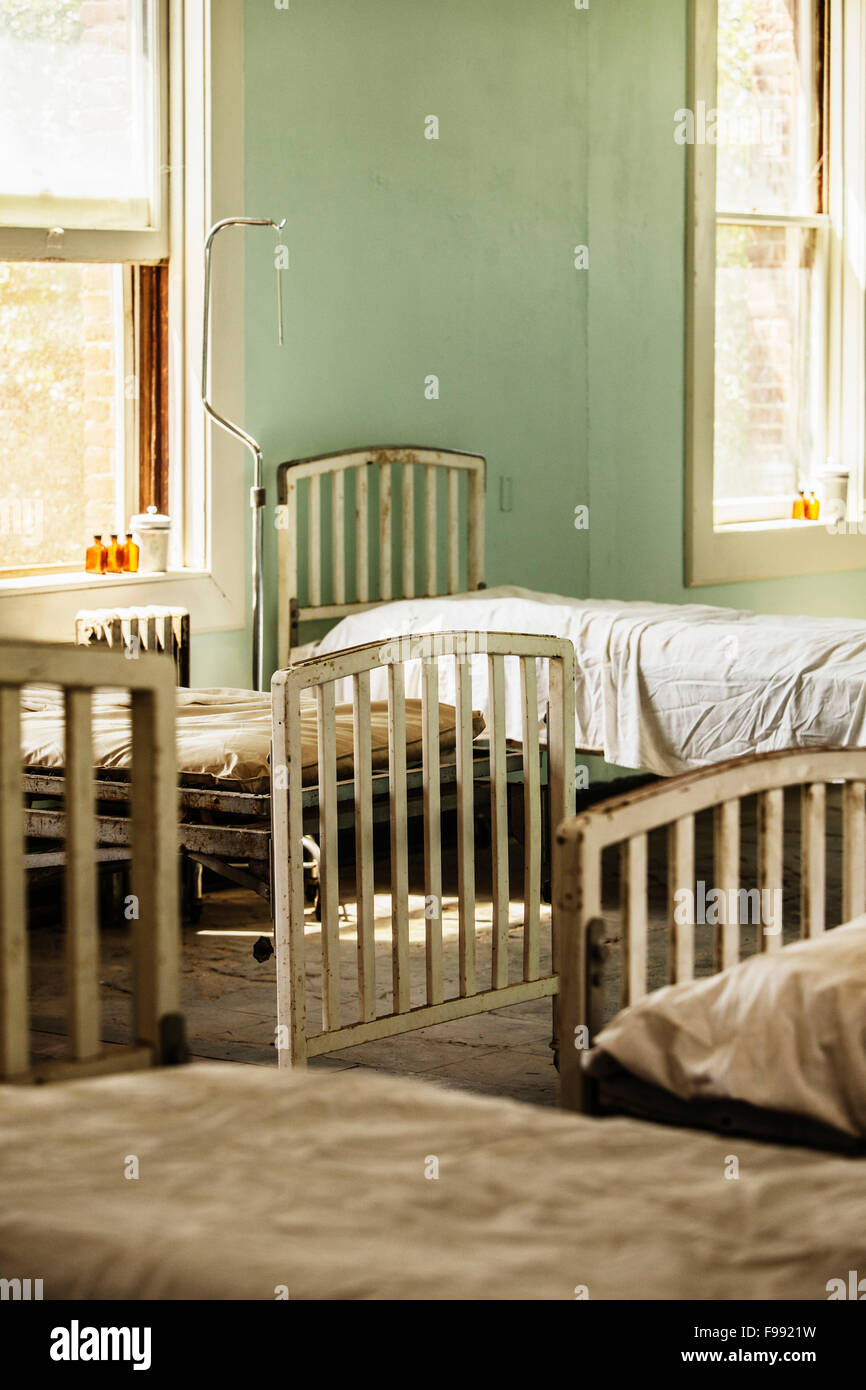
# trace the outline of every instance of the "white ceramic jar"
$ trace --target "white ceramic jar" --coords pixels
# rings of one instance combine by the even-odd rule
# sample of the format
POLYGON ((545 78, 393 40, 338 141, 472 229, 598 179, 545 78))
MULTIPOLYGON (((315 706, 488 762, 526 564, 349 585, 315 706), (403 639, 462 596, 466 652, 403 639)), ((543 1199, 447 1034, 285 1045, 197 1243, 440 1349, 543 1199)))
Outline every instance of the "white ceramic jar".
POLYGON ((829 522, 845 520, 847 515, 849 480, 849 472, 842 470, 838 470, 828 467, 823 474, 822 481, 824 497, 824 512, 823 519, 829 522))
POLYGON ((168 570, 169 546, 171 520, 169 516, 158 513, 155 506, 148 506, 146 513, 133 515, 129 521, 133 539, 139 548, 138 573, 160 573, 168 570))

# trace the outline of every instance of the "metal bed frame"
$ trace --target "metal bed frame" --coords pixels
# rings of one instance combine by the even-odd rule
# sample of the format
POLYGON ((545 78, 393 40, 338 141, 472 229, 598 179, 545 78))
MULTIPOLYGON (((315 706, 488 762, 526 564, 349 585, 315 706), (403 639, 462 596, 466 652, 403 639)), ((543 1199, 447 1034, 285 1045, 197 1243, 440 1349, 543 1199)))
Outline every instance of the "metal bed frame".
POLYGON ((452 450, 409 445, 379 445, 291 460, 278 467, 278 664, 285 669, 298 642, 300 623, 335 620, 391 600, 424 594, 433 598, 484 587, 486 461, 482 456, 452 450), (423 545, 423 580, 416 575, 416 536, 419 519, 423 545), (305 534, 310 542, 304 555, 300 550, 299 509, 306 507, 305 534), (354 551, 353 577, 347 576, 347 538, 354 551), (323 580, 323 560, 330 560, 331 580, 327 594, 323 580), (423 492, 416 507, 416 475, 423 474, 423 492), (371 528, 377 543, 371 547, 371 528))
MULTIPOLYGON (((161 792, 162 838, 208 865, 273 902, 277 966, 278 1026, 289 1040, 280 1053, 280 1064, 298 1065, 311 1056, 362 1041, 557 993, 554 933, 554 970, 542 975, 539 954, 545 817, 557 824, 567 812, 573 789, 574 655, 570 642, 548 637, 489 634, 483 647, 493 705, 486 747, 474 744, 471 653, 476 654, 478 633, 445 633, 400 644, 371 644, 297 665, 274 675, 272 770, 301 766, 300 692, 314 690, 317 704, 318 785, 304 786, 300 776, 273 776, 270 795, 175 786, 170 802, 161 792), (349 1024, 341 1019, 339 941, 339 828, 354 824, 360 1017, 349 1024), (390 822, 392 1001, 388 1014, 378 1016, 372 963, 376 950, 372 913, 374 867, 373 825, 378 818, 390 822), (423 819, 425 898, 437 906, 427 920, 425 1005, 411 1003, 408 919, 408 818, 414 809, 423 819), (304 881, 304 837, 321 825, 320 851, 323 1020, 318 1034, 307 1032, 308 987, 304 962, 307 898, 304 881), (445 999, 442 978, 442 810, 457 810, 459 871, 460 981, 458 997, 445 999), (475 963, 475 849, 478 791, 489 807, 492 869, 492 976, 487 986, 478 981, 475 963), (523 968, 519 982, 509 978, 508 790, 515 781, 523 788, 523 968), (387 772, 373 770, 370 737, 370 671, 386 666, 389 679, 389 750, 387 772), (439 737, 438 661, 455 660, 459 682, 454 755, 443 762, 439 737), (420 766, 407 767, 405 672, 408 661, 422 662, 422 754, 420 766), (335 686, 346 677, 353 682, 353 776, 337 780, 335 686), (507 658, 519 661, 524 699, 524 737, 520 750, 508 746, 504 732, 504 677, 507 658), (539 731, 536 665, 549 664, 550 701, 545 749, 539 731)), ((134 857, 140 793, 134 780, 93 773, 91 744, 82 742, 63 771, 26 770, 21 774, 17 721, 14 727, 16 794, 24 793, 23 831, 34 840, 64 841, 63 845, 27 856, 30 867, 73 867, 70 846, 77 795, 85 786, 93 798, 91 874, 97 863, 134 857), (63 796, 64 806, 34 804, 63 796)), ((119 669, 133 685, 138 664, 112 652, 64 649, 85 669, 88 687, 119 683, 119 669)), ((144 669, 150 678, 155 668, 174 700, 173 669, 167 656, 147 656, 144 669)), ((43 656, 40 680, 63 683, 65 665, 43 656)), ((160 864, 170 897, 174 880, 170 865, 160 864)))
MULTIPOLYGON (((676 777, 604 802, 559 826, 554 844, 562 956, 560 1060, 561 1102, 565 1108, 599 1114, 625 1110, 642 1115, 665 1108, 670 1122, 761 1136, 777 1142, 807 1142, 809 1126, 801 1119, 725 1102, 681 1102, 625 1076, 608 1085, 585 1075, 580 1058, 603 1026, 607 952, 601 898, 603 851, 618 846, 620 855, 621 1008, 636 1002, 647 994, 648 926, 648 834, 666 829, 668 850, 669 983, 675 984, 695 978, 695 923, 678 921, 675 909, 684 888, 695 902, 695 815, 712 809, 714 820, 714 886, 727 894, 739 891, 741 800, 752 795, 758 798, 758 890, 774 893, 773 931, 760 933, 761 950, 773 952, 782 946, 781 895, 784 872, 784 789, 800 789, 801 937, 812 938, 826 930, 826 790, 829 782, 842 783, 843 843, 842 922, 866 912, 866 749, 823 748, 749 755, 676 777)), ((715 970, 720 971, 738 963, 741 955, 741 927, 736 921, 716 927, 715 970)), ((850 1148, 834 1133, 817 1136, 820 1146, 850 1148)))
POLYGON ((491 702, 486 748, 478 760, 473 745, 473 662, 479 634, 457 632, 420 636, 401 643, 370 643, 277 672, 273 679, 273 767, 290 769, 301 760, 301 692, 314 689, 317 703, 318 780, 315 792, 321 815, 320 865, 322 962, 320 1028, 310 1031, 309 1007, 312 993, 306 970, 306 901, 301 844, 306 825, 307 793, 290 775, 273 788, 275 922, 279 1065, 297 1067, 313 1056, 417 1028, 555 994, 558 988, 556 909, 552 908, 552 969, 545 975, 540 966, 540 914, 544 871, 543 824, 545 802, 555 825, 574 803, 574 652, 571 642, 553 637, 484 633, 484 651, 491 702), (374 782, 370 746, 370 672, 385 667, 388 675, 389 772, 377 780, 388 793, 390 927, 385 962, 390 980, 387 1011, 380 1013, 374 904, 374 782), (423 759, 413 778, 423 818, 424 1002, 412 1001, 409 934, 408 783, 406 763, 405 668, 413 660, 421 663, 423 759), (444 785, 456 805, 457 892, 459 977, 456 994, 446 998, 443 971, 443 873, 441 827, 444 785), (342 817, 354 826, 356 924, 352 949, 357 990, 355 1017, 347 1020, 340 946, 338 828, 342 817), (480 784, 489 798, 492 902, 490 980, 480 981, 476 956, 476 793, 480 784), (519 979, 513 979, 509 959, 508 780, 520 779, 523 789, 522 962, 519 979), (439 738, 439 661, 455 661, 457 690, 455 762, 442 768, 439 738), (353 779, 341 789, 336 777, 335 686, 351 681, 353 713, 353 779), (518 661, 523 699, 523 741, 519 753, 509 752, 504 733, 506 659, 518 661), (547 718, 547 776, 543 779, 537 692, 537 662, 548 663, 550 702, 547 718))
POLYGON ((175 688, 172 664, 166 658, 148 654, 133 662, 110 650, 87 651, 68 645, 0 641, 0 1080, 39 1081, 123 1071, 184 1060, 183 1021, 179 1013, 178 896, 175 887, 175 688), (64 832, 67 1020, 70 1041, 67 1058, 33 1063, 30 1046, 27 914, 27 873, 57 858, 27 849, 31 812, 25 809, 26 784, 22 787, 20 733, 20 687, 26 683, 59 683, 65 694, 66 750, 64 832), (133 960, 131 1038, 129 1045, 104 1049, 100 1037, 99 961, 96 864, 106 856, 103 821, 94 812, 91 693, 106 685, 131 691, 134 773, 127 788, 129 803, 125 841, 132 868, 131 889, 137 900, 137 915, 131 922, 133 960))

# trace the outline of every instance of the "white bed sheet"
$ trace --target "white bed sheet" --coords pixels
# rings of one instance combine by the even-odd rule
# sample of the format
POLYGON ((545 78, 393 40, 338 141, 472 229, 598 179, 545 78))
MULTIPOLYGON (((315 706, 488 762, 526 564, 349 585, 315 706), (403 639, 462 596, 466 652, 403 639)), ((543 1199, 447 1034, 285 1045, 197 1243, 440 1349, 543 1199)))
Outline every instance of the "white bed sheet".
POLYGON ((293 1299, 573 1299, 579 1285, 594 1299, 827 1299, 827 1281, 866 1268, 866 1189, 864 1162, 737 1140, 739 1179, 724 1177, 731 1140, 623 1119, 593 1120, 354 1069, 337 1075, 315 1070, 287 1075, 256 1067, 204 1064, 121 1077, 0 1090, 0 1274, 43 1278, 45 1299, 231 1298, 271 1300, 282 1285, 293 1299), (130 1154, 139 1158, 138 1179, 125 1178, 130 1154), (439 1177, 425 1178, 436 1158, 439 1177))
MULTIPOLYGON (((571 638, 576 654, 576 748, 599 751, 612 764, 667 776, 744 754, 802 746, 866 746, 866 623, 845 619, 764 615, 710 606, 576 599, 506 586, 454 597, 402 600, 344 618, 319 643, 320 654, 408 634, 455 630, 548 634, 571 638)), ((521 738, 520 692, 515 661, 506 673, 506 733, 509 738, 521 738)), ((486 658, 473 656, 473 706, 487 713, 486 658)), ((440 701, 455 703, 453 661, 440 661, 440 701)), ((420 697, 420 666, 416 661, 407 668, 407 693, 420 697)), ((373 698, 387 698, 384 673, 374 673, 373 698)), ((548 697, 540 683, 539 703, 548 697)))

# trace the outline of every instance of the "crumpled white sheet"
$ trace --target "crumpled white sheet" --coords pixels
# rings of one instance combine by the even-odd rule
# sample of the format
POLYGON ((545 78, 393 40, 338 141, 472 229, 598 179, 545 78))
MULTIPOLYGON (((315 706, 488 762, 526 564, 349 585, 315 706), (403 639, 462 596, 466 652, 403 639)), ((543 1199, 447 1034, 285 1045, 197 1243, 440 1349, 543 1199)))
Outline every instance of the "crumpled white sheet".
POLYGON ((587 1071, 599 1073, 605 1054, 638 1077, 685 1100, 733 1099, 757 1106, 805 1116, 850 1134, 866 1137, 866 914, 815 939, 794 943, 777 952, 756 955, 727 970, 699 980, 660 988, 619 1013, 597 1036, 593 1050, 582 1059, 587 1071))
MULTIPOLYGON (((609 763, 669 776, 739 755, 795 747, 866 745, 866 623, 847 619, 764 615, 703 605, 574 599, 505 586, 459 596, 403 600, 346 617, 327 634, 317 649, 322 653, 405 634, 457 630, 545 634, 571 638, 576 652, 576 747, 601 752, 609 763)), ((508 738, 521 738, 520 692, 515 661, 506 672, 506 731, 508 738)), ((473 656, 473 707, 487 713, 486 658, 473 656)), ((453 662, 441 661, 439 700, 454 703, 453 662)), ((420 695, 420 671, 407 670, 407 691, 420 695)), ((374 679, 374 697, 385 698, 384 676, 374 679)), ((539 708, 549 694, 539 681, 539 708)))

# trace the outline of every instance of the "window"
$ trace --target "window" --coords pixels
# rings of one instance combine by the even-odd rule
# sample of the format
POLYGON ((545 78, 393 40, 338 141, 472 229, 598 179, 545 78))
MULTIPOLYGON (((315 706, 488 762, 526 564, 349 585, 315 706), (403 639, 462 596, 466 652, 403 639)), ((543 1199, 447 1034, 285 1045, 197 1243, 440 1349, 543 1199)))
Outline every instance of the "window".
POLYGON ((687 447, 687 582, 696 584, 863 566, 863 546, 841 544, 824 524, 833 471, 849 473, 848 516, 857 530, 864 493, 864 197, 866 193, 865 0, 711 0, 691 5, 691 106, 677 114, 675 137, 689 146, 689 281, 687 447), (825 516, 816 525, 792 520, 792 502, 801 488, 825 502, 825 516))
MULTIPOLYGON (((209 225, 228 212, 243 211, 243 7, 213 0, 0 0, 0 110, 9 73, 18 72, 25 54, 32 91, 42 93, 30 117, 76 126, 81 158, 57 168, 34 134, 30 147, 46 172, 36 191, 47 198, 40 214, 32 201, 23 226, 21 207, 36 186, 19 173, 6 179, 5 161, 11 140, 4 114, 0 123, 0 632, 21 637, 69 641, 75 611, 101 601, 117 605, 177 602, 190 610, 196 634, 244 628, 247 568, 241 535, 249 495, 236 441, 209 427, 199 403, 204 238, 209 225), (150 501, 172 515, 169 575, 89 578, 82 573, 89 527, 118 524, 150 501), (105 94, 66 86, 65 109, 45 73, 63 72, 63 54, 83 64, 103 62, 129 77, 124 101, 113 107, 119 130, 99 116, 105 94), (122 177, 109 189, 99 170, 99 150, 110 150, 115 172, 131 147, 131 131, 138 142, 122 177), (112 391, 87 367, 108 362, 112 391), (94 53, 97 38, 114 48, 108 55, 94 53), (37 378, 49 379, 37 409, 37 378), (18 327, 29 318, 30 350, 18 327)), ((229 417, 243 420, 243 246, 239 237, 220 248, 221 273, 214 288, 211 378, 215 398, 229 417)), ((31 140, 19 123, 17 139, 31 140)))
POLYGON ((0 0, 0 575, 80 571, 92 535, 125 531, 130 514, 151 503, 167 506, 168 251, 167 112, 165 7, 156 0, 45 0, 36 5, 0 0))
POLYGON ((43 0, 22 4, 20 0, 0 0, 0 222, 15 227, 158 230, 161 221, 160 164, 159 6, 151 0, 43 0))
POLYGON ((822 346, 825 336, 824 310, 827 294, 827 242, 824 216, 824 48, 823 5, 802 0, 719 0, 717 55, 717 119, 723 135, 716 148, 716 228, 714 458, 714 510, 716 524, 790 517, 796 491, 820 486, 826 431, 826 394, 822 346))

